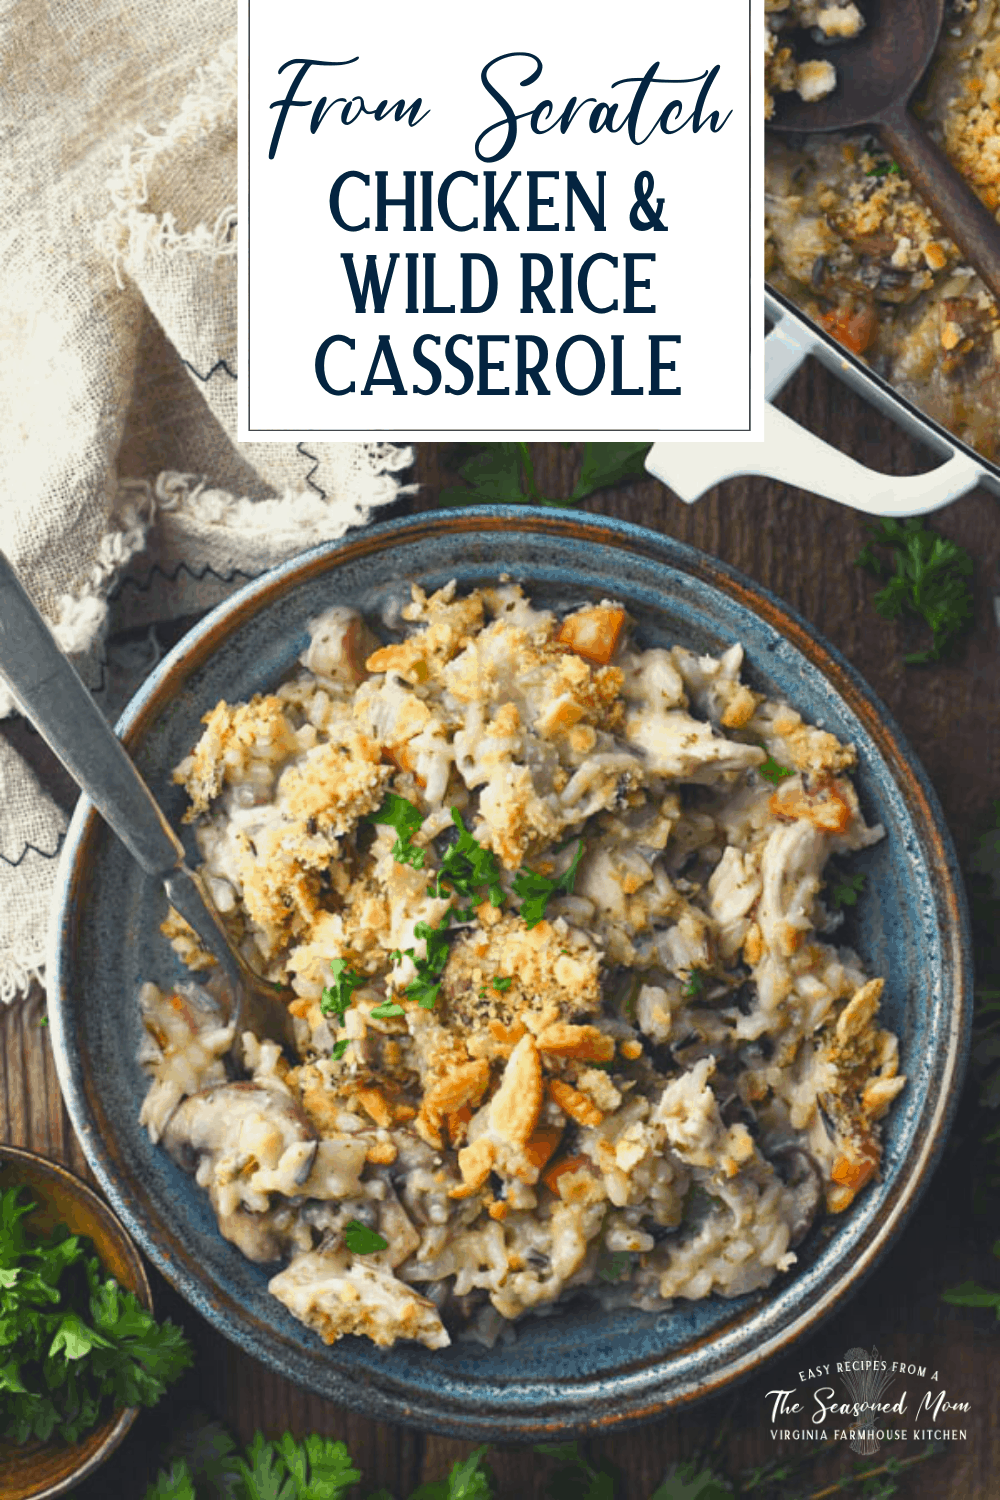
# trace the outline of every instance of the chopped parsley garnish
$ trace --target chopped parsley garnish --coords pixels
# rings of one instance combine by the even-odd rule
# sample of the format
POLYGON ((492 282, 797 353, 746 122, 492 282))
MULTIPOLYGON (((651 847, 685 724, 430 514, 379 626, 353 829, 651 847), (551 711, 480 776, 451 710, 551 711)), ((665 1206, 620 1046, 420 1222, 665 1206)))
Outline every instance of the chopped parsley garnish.
POLYGON ((334 981, 322 991, 320 1006, 322 1013, 342 1019, 351 1004, 354 991, 365 982, 365 978, 348 968, 345 960, 337 958, 331 961, 330 966, 334 981))
POLYGON ((845 907, 852 907, 856 905, 859 896, 862 892, 866 882, 866 877, 864 873, 858 872, 853 875, 847 875, 839 876, 829 890, 828 897, 829 904, 835 909, 839 910, 845 907))
MULTIPOLYGON (((405 987, 403 993, 424 1009, 434 1008, 441 986, 441 977, 449 957, 449 940, 452 934, 451 919, 456 916, 460 922, 471 920, 474 915, 474 904, 487 899, 497 908, 503 904, 504 892, 500 880, 501 871, 495 854, 478 843, 465 826, 459 809, 452 807, 451 814, 458 836, 443 856, 440 866, 428 885, 428 895, 440 898, 453 894, 466 902, 465 906, 452 906, 436 927, 422 921, 415 924, 414 936, 425 941, 427 954, 422 958, 415 958, 411 949, 405 954, 413 959, 417 975, 405 987)), ((401 962, 403 955, 397 948, 389 957, 394 965, 401 962)))
POLYGON ((442 897, 451 891, 469 901, 482 901, 487 897, 494 907, 502 906, 504 894, 500 879, 501 871, 495 854, 479 844, 466 828, 458 808, 452 807, 451 812, 452 819, 458 831, 458 837, 443 856, 440 867, 429 888, 431 895, 442 897))
POLYGON ((719 1201, 716 1195, 711 1193, 701 1183, 692 1183, 688 1188, 683 1201, 682 1214, 684 1223, 690 1222, 693 1217, 698 1217, 712 1210, 713 1205, 719 1201))
POLYGON ((373 1017, 383 1019, 405 1015, 404 1007, 395 1002, 387 1000, 371 1010, 370 1015, 373 1017))
POLYGON ((388 1240, 356 1219, 352 1219, 344 1227, 344 1240, 347 1248, 352 1254, 366 1255, 385 1250, 388 1246, 388 1240))
POLYGON ((598 1274, 603 1281, 614 1283, 619 1282, 629 1275, 632 1264, 632 1256, 626 1252, 618 1252, 611 1255, 606 1264, 598 1266, 598 1274))
POLYGON ((18 1200, 23 1188, 16 1186, 0 1193, 0 1437, 17 1443, 54 1438, 73 1444, 117 1406, 154 1405, 192 1360, 192 1351, 182 1331, 170 1322, 158 1323, 132 1292, 124 1290, 88 1250, 86 1241, 61 1224, 45 1237, 31 1235, 22 1221, 36 1205, 18 1200))
MULTIPOLYGON (((435 927, 423 921, 414 925, 414 936, 427 944, 424 958, 415 958, 413 949, 394 949, 389 955, 390 965, 400 966, 404 956, 412 958, 417 974, 403 989, 403 994, 423 1008, 432 1009, 436 1003, 450 952, 449 941, 453 934, 452 920, 469 921, 475 916, 475 905, 487 899, 495 907, 501 907, 505 897, 497 855, 479 844, 466 827, 459 809, 453 806, 450 814, 458 834, 427 886, 428 894, 439 899, 451 895, 466 904, 453 904, 435 927)), ((557 892, 571 893, 585 845, 582 837, 568 869, 555 879, 524 868, 514 877, 514 891, 521 899, 520 914, 529 928, 535 925, 543 918, 548 900, 557 892)), ((513 976, 493 978, 492 987, 502 994, 512 985, 513 976)), ((404 1014, 400 1007, 390 1008, 390 1001, 370 1013, 374 1016, 404 1014)), ((412 808, 405 798, 397 800, 412 808)))
POLYGON ((380 809, 367 815, 366 822, 391 826, 396 830, 397 838, 392 850, 392 856, 399 863, 409 865, 416 869, 422 869, 425 861, 425 850, 412 847, 412 838, 422 825, 423 819, 416 805, 408 799, 389 791, 380 809))
POLYGON ((865 175, 871 177, 881 178, 887 175, 902 175, 900 165, 894 160, 883 159, 876 162, 874 166, 866 171, 865 175))
POLYGON ((795 774, 792 770, 780 764, 768 753, 764 762, 757 767, 758 773, 776 787, 782 780, 795 774))
POLYGON ((705 983, 704 976, 700 970, 692 969, 689 973, 681 992, 684 998, 694 998, 704 993, 705 983))
MULTIPOLYGON (((345 961, 338 958, 329 963, 334 982, 323 990, 320 1001, 320 1008, 323 1014, 334 1017, 338 1022, 342 1021, 352 1002, 354 991, 365 983, 365 977, 349 969, 345 961)), ((349 1044, 349 1039, 345 1038, 336 1042, 332 1049, 332 1056, 336 1059, 342 1058, 349 1044)))
MULTIPOLYGON (((413 960, 417 975, 403 988, 402 993, 425 1009, 433 1009, 441 987, 440 977, 448 961, 451 930, 449 921, 453 909, 449 909, 436 928, 425 922, 417 922, 414 927, 414 936, 426 942, 426 956, 418 959, 413 948, 393 950, 389 955, 391 964, 398 967, 405 955, 413 960)), ((400 1007, 390 1010, 380 1007, 372 1015, 391 1015, 404 1013, 400 1007)))
POLYGON ((885 619, 906 617, 924 620, 931 630, 931 645, 925 650, 907 654, 903 659, 906 664, 923 664, 940 659, 969 627, 973 618, 973 597, 966 581, 974 572, 973 558, 963 547, 925 526, 921 520, 912 518, 902 522, 891 518, 868 528, 872 537, 855 562, 886 585, 874 596, 874 608, 885 619), (873 550, 875 546, 888 549, 892 566, 873 550))
POLYGON ((450 913, 446 913, 440 924, 435 928, 424 922, 415 923, 414 936, 426 942, 426 957, 419 959, 415 958, 416 976, 404 989, 405 994, 423 1008, 430 1009, 434 1007, 441 985, 440 977, 448 961, 450 929, 449 924, 450 913))
POLYGON ((572 893, 578 868, 585 849, 584 841, 581 837, 574 857, 566 871, 558 877, 550 877, 525 867, 518 871, 513 880, 513 892, 521 898, 520 915, 528 928, 532 928, 544 918, 548 902, 555 895, 572 893))

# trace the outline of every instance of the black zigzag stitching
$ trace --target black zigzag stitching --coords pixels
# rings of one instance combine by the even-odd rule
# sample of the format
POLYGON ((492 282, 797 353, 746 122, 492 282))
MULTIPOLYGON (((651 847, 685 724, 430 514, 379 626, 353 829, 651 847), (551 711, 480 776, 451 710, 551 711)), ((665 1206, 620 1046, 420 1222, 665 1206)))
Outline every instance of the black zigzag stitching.
POLYGON ((234 569, 225 574, 221 574, 210 565, 205 565, 197 571, 192 569, 187 563, 182 561, 170 572, 165 571, 160 564, 154 562, 144 582, 128 576, 121 580, 109 594, 109 603, 117 600, 127 587, 139 592, 150 592, 154 575, 158 575, 167 583, 176 582, 181 572, 185 572, 192 581, 199 582, 210 576, 220 583, 230 583, 236 579, 249 580, 261 575, 234 569))
POLYGON ((31 843, 26 843, 17 859, 13 861, 0 852, 0 861, 12 868, 17 868, 28 853, 32 852, 42 858, 51 860, 57 857, 64 841, 64 835, 60 834, 55 849, 50 852, 42 850, 31 843))
POLYGON ((306 450, 301 442, 296 445, 298 450, 303 457, 313 460, 313 467, 306 476, 306 483, 317 492, 321 499, 326 500, 327 496, 325 491, 317 484, 314 481, 312 477, 318 468, 320 462, 318 458, 306 450))
POLYGON ((230 368, 225 360, 220 358, 205 376, 195 366, 185 359, 181 362, 203 383, 207 383, 221 368, 235 381, 238 377, 230 368))

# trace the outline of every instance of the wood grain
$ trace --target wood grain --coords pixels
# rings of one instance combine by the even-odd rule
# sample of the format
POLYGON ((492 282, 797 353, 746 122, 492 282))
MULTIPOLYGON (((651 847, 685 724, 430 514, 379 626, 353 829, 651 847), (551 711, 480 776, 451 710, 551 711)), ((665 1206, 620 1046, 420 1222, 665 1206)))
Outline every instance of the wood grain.
MULTIPOLYGON (((854 663, 886 703, 927 767, 962 855, 966 854, 1000 785, 1000 649, 993 606, 1000 554, 997 502, 979 490, 935 517, 932 524, 970 549, 977 563, 975 629, 953 660, 927 668, 904 668, 901 655, 918 643, 912 626, 881 621, 870 606, 874 583, 851 563, 865 541, 865 518, 801 491, 764 480, 730 481, 689 508, 652 479, 588 500, 586 508, 644 524, 717 555, 766 586, 804 615, 854 663)), ((997 1494, 1000 1448, 994 1393, 997 1346, 990 1315, 953 1309, 940 1302, 941 1288, 969 1276, 992 1274, 987 1238, 972 1225, 963 1141, 958 1137, 901 1240, 858 1295, 793 1355, 735 1392, 645 1428, 584 1445, 592 1455, 607 1454, 627 1476, 618 1500, 645 1500, 670 1465, 716 1444, 716 1462, 730 1468, 769 1461, 783 1450, 770 1436, 768 1389, 798 1385, 797 1371, 838 1359, 854 1344, 937 1371, 951 1398, 974 1403, 960 1422, 969 1438, 907 1473, 898 1493, 913 1500, 937 1500, 944 1494, 984 1500, 997 1494)), ((142 1418, 108 1469, 78 1492, 86 1500, 116 1493, 138 1496, 154 1468, 157 1445, 191 1403, 247 1439, 257 1427, 270 1434, 317 1431, 345 1438, 369 1488, 384 1485, 401 1497, 422 1480, 437 1478, 470 1446, 368 1420, 300 1391, 245 1356, 194 1316, 157 1277, 157 1304, 185 1323, 198 1348, 198 1364, 171 1401, 142 1418)), ((62 1105, 38 992, 0 1014, 0 1138, 45 1152, 87 1173, 62 1105)), ((931 457, 817 366, 807 365, 783 397, 785 408, 851 454, 887 472, 910 473, 931 467, 931 457)), ((502 1446, 492 1458, 501 1495, 533 1500, 544 1494, 544 1463, 528 1451, 502 1446)), ((431 508, 440 485, 452 483, 463 449, 425 444, 417 452, 418 495, 400 509, 431 508)), ((579 452, 554 445, 534 445, 537 482, 545 494, 568 495, 575 478, 579 452)), ((803 1480, 805 1495, 844 1472, 851 1457, 845 1445, 831 1446, 830 1455, 803 1480)), ((20 743, 40 767, 46 760, 22 729, 20 743)), ((917 1450, 912 1443, 887 1450, 903 1457, 917 1450)))

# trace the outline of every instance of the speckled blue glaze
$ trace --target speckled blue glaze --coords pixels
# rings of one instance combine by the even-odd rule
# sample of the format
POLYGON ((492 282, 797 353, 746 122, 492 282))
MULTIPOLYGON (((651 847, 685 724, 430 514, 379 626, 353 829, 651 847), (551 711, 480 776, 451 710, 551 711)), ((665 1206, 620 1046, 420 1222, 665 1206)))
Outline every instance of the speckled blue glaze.
POLYGON ((94 1171, 133 1236, 190 1303, 242 1348, 313 1391, 367 1413, 467 1437, 536 1438, 559 1429, 602 1429, 647 1419, 752 1372, 830 1314, 857 1287, 904 1224, 936 1161, 957 1099, 967 1051, 970 1004, 968 923, 950 841, 928 780, 889 716, 845 661, 772 597, 720 563, 663 536, 608 519, 525 508, 487 507, 400 519, 306 554, 249 585, 211 614, 164 660, 125 712, 118 729, 176 827, 185 799, 169 772, 195 742, 205 708, 270 688, 288 674, 307 639, 307 621, 334 602, 356 605, 375 624, 405 601, 412 581, 430 590, 455 577, 465 589, 510 573, 538 602, 561 609, 609 596, 626 604, 644 645, 678 643, 713 652, 741 640, 752 686, 789 700, 808 718, 858 746, 857 783, 866 817, 885 826, 886 840, 857 859, 870 878, 844 933, 872 972, 888 975, 883 1013, 899 1035, 908 1085, 887 1122, 882 1180, 864 1193, 855 1210, 804 1245, 798 1266, 763 1292, 731 1302, 715 1298, 657 1315, 579 1306, 520 1325, 516 1342, 487 1351, 468 1343, 435 1353, 409 1344, 382 1351, 354 1337, 327 1348, 266 1293, 267 1269, 250 1264, 219 1236, 206 1198, 137 1125, 144 1083, 136 1058, 141 1033, 135 995, 143 978, 168 984, 178 975, 174 958, 158 931, 166 903, 85 802, 77 808, 64 848, 50 946, 50 1017, 60 1080, 72 1119, 94 1171))

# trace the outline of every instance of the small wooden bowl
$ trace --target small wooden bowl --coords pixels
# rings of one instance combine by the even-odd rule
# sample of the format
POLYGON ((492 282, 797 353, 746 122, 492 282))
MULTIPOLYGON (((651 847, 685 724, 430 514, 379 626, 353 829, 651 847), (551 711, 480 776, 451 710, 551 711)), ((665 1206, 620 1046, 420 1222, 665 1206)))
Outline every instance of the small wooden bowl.
MULTIPOLYGON (((47 1233, 61 1223, 90 1240, 103 1267, 152 1311, 152 1294, 141 1257, 114 1213, 94 1191, 62 1166, 26 1150, 0 1144, 0 1190, 19 1185, 27 1189, 37 1208, 28 1221, 32 1228, 47 1233)), ((139 1413, 135 1407, 117 1410, 74 1444, 32 1441, 20 1446, 0 1439, 0 1500, 41 1500, 60 1495, 96 1470, 115 1450, 139 1413)))

